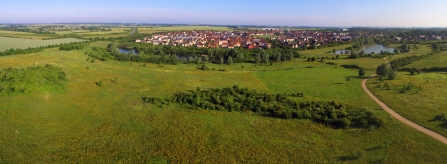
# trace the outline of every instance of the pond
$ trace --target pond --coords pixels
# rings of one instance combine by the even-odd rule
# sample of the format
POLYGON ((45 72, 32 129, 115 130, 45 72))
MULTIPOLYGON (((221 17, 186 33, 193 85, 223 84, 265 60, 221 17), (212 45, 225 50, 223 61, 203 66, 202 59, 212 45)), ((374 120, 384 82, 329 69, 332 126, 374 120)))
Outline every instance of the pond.
POLYGON ((394 48, 392 48, 384 47, 383 45, 379 44, 370 44, 368 45, 363 45, 365 46, 361 47, 362 48, 360 49, 365 51, 365 54, 371 54, 369 53, 374 52, 375 54, 379 54, 382 51, 387 52, 385 51, 392 53, 394 53, 394 48))
POLYGON ((129 49, 120 49, 118 50, 122 53, 129 54, 132 52, 135 54, 138 54, 135 49, 127 50, 129 49))
MULTIPOLYGON (((369 53, 374 52, 376 54, 378 54, 382 51, 387 51, 391 53, 394 53, 394 48, 392 48, 384 47, 383 45, 379 44, 368 44, 370 45, 366 45, 362 46, 360 50, 358 50, 358 52, 362 50, 365 51, 365 54, 371 54, 369 53)), ((346 50, 340 50, 336 51, 336 54, 350 54, 350 52, 346 50)))

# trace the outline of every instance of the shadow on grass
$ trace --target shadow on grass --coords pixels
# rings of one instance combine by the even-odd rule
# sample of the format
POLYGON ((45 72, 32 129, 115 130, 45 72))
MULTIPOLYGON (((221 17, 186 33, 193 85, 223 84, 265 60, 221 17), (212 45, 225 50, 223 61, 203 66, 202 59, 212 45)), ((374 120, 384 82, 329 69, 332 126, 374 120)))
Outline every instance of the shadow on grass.
POLYGON ((345 78, 349 78, 348 77, 352 79, 360 79, 362 80, 368 77, 353 76, 345 76, 345 78))
POLYGON ((350 84, 348 83, 331 83, 334 84, 340 85, 343 84, 350 84))
POLYGON ((343 161, 351 161, 356 160, 361 157, 353 156, 341 156, 337 158, 338 160, 343 161))

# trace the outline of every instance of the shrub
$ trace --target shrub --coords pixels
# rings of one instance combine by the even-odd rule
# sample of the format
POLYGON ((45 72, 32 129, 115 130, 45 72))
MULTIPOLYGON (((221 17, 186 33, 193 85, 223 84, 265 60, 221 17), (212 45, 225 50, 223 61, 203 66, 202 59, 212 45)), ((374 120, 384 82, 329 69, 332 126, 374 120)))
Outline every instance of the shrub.
POLYGON ((394 80, 396 78, 397 74, 394 70, 390 69, 392 70, 388 71, 388 80, 394 80))
POLYGON ((100 82, 95 82, 95 84, 99 87, 101 87, 103 85, 102 81, 98 81, 100 82))
POLYGON ((365 72, 364 68, 360 68, 358 72, 359 77, 361 77, 365 76, 366 72, 365 72))

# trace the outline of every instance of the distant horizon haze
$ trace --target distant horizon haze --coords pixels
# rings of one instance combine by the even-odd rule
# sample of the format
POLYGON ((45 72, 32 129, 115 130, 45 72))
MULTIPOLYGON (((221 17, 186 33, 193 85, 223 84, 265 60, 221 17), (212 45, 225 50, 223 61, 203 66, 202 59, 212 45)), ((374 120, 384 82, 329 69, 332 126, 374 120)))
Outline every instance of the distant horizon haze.
POLYGON ((25 0, 3 1, 0 10, 0 23, 18 24, 23 23, 63 23, 76 22, 85 23, 89 22, 96 23, 137 23, 160 24, 197 24, 220 25, 246 25, 269 26, 298 26, 321 27, 416 27, 447 27, 447 13, 444 9, 447 5, 447 1, 435 0, 418 1, 414 0, 396 0, 390 1, 380 0, 370 1, 336 0, 331 1, 327 0, 313 1, 289 0, 268 1, 264 0, 252 1, 242 1, 228 0, 224 2, 220 1, 206 1, 202 0, 176 1, 170 0, 156 1, 129 0, 124 3, 120 1, 107 1, 103 0, 91 1, 82 0, 61 2, 53 0, 29 1, 25 0))

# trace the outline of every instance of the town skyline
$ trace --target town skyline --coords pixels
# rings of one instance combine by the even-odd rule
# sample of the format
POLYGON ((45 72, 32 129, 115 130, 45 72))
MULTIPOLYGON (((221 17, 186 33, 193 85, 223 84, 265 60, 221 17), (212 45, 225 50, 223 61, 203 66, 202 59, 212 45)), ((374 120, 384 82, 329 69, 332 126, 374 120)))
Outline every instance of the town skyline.
POLYGON ((447 17, 447 12, 443 12, 443 6, 447 6, 447 2, 432 0, 422 2, 411 0, 407 1, 399 0, 389 2, 384 0, 372 1, 356 1, 350 0, 328 1, 323 0, 318 2, 282 0, 273 2, 262 0, 254 2, 242 2, 230 0, 221 3, 198 0, 184 2, 172 1, 152 1, 130 0, 125 3, 114 1, 91 1, 81 0, 74 2, 67 2, 61 3, 53 0, 33 1, 18 0, 5 2, 0 8, 0 14, 6 16, 0 18, 0 23, 68 23, 72 22, 119 23, 179 24, 240 25, 281 26, 339 27, 447 27, 447 21, 440 21, 440 18, 447 17))

